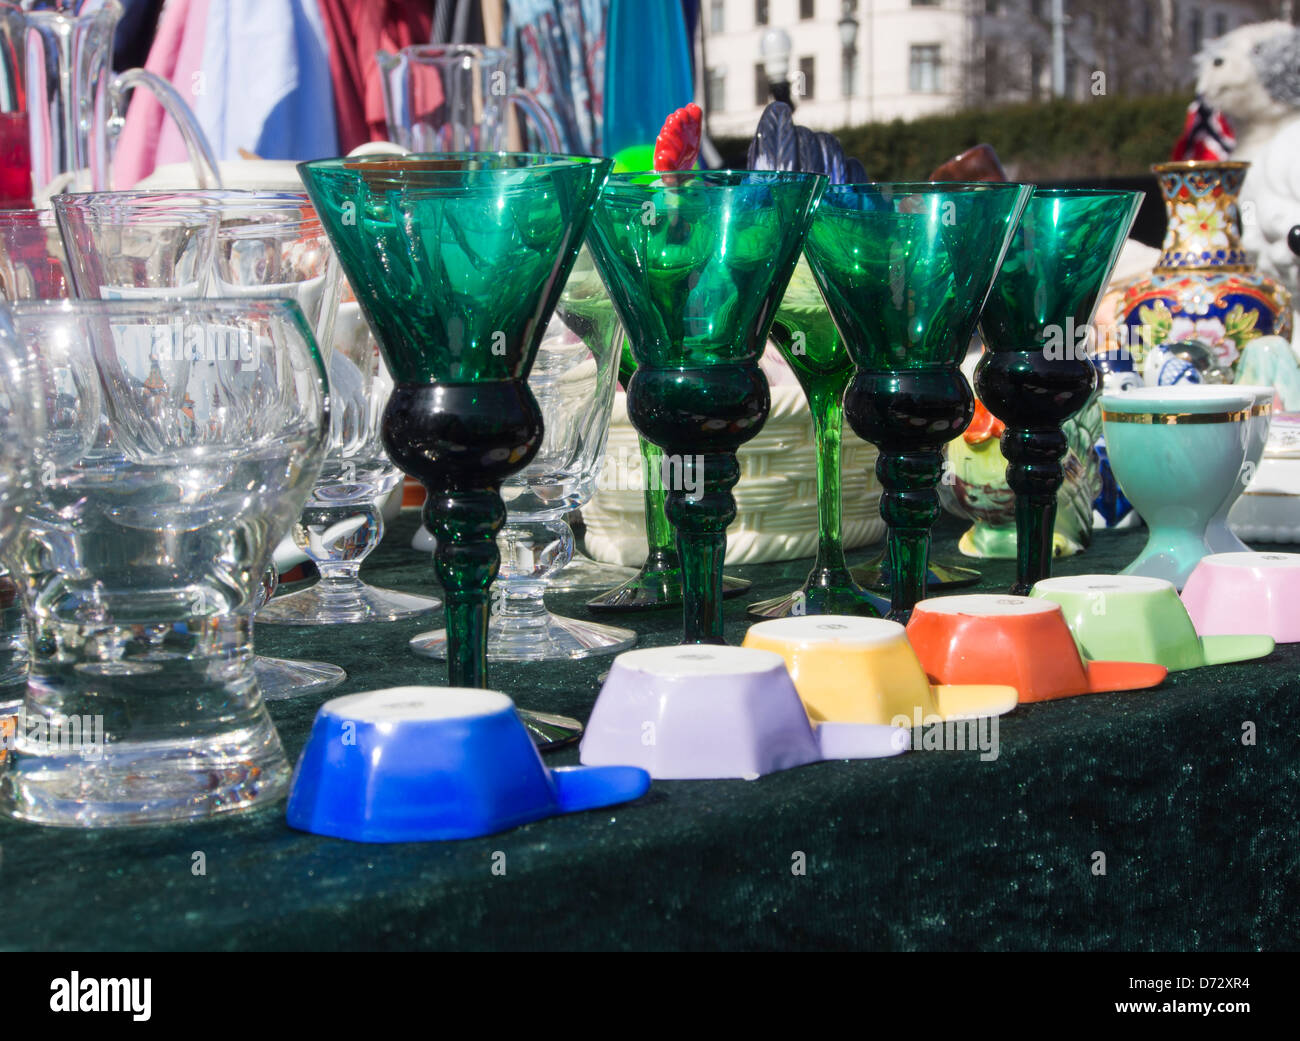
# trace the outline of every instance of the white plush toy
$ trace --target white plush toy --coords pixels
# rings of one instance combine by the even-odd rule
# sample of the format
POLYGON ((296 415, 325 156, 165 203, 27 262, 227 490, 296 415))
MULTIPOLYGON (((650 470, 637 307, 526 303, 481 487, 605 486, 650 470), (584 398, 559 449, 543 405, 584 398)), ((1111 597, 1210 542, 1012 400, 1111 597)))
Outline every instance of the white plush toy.
MULTIPOLYGON (((1251 161, 1240 197, 1244 248, 1255 254, 1260 271, 1282 282, 1292 293, 1294 307, 1300 305, 1300 258, 1293 249, 1300 246, 1300 214, 1300 29, 1280 20, 1246 25, 1208 43, 1198 57, 1198 93, 1207 104, 1222 111, 1232 125, 1238 141, 1230 159, 1251 161)), ((1296 321, 1296 344, 1300 346, 1300 321, 1296 321)))

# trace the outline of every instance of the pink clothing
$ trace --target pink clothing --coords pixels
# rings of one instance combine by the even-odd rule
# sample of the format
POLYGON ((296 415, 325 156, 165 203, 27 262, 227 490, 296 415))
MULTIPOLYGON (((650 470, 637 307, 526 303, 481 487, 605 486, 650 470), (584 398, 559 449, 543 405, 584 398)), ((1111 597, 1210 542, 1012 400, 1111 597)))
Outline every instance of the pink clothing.
MULTIPOLYGON (((170 81, 192 108, 195 98, 204 88, 202 65, 209 0, 168 0, 160 17, 158 29, 144 68, 170 81)), ((161 106, 147 90, 137 89, 132 97, 113 163, 112 180, 114 189, 128 189, 159 166, 188 160, 188 153, 179 130, 165 115, 161 106)))

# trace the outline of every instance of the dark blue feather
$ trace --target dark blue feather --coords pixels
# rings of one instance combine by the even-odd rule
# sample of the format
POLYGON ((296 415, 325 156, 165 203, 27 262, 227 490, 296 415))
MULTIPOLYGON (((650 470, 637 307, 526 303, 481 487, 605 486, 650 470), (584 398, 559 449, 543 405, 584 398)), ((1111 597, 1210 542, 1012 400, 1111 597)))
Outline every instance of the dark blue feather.
POLYGON ((816 134, 804 126, 795 126, 798 154, 798 164, 796 169, 805 173, 826 174, 826 170, 821 145, 816 134))
POLYGON ((851 184, 856 184, 865 183, 869 181, 867 174, 861 162, 856 158, 850 158, 846 161, 845 168, 845 179, 844 183, 851 184))
POLYGON ((749 150, 748 159, 749 168, 755 170, 798 170, 798 148, 791 108, 783 102, 772 102, 763 112, 749 150))
POLYGON ((834 135, 824 132, 819 132, 816 136, 822 152, 823 162, 823 170, 828 176, 831 183, 843 183, 845 172, 844 154, 842 147, 834 135))

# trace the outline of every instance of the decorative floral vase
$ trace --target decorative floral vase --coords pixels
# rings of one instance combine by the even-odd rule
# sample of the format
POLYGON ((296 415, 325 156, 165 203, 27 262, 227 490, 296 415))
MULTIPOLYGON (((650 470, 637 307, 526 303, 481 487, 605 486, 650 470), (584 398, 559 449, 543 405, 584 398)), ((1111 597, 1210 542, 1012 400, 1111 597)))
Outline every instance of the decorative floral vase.
POLYGON ((1245 344, 1258 337, 1273 334, 1291 336, 1290 294, 1279 283, 1258 273, 1253 262, 1241 245, 1238 196, 1250 163, 1225 161, 1186 161, 1153 165, 1167 209, 1168 225, 1161 255, 1151 275, 1127 287, 1117 310, 1118 321, 1127 329, 1128 345, 1139 368, 1147 350, 1157 345, 1194 339, 1210 345, 1220 367, 1232 370, 1245 344))

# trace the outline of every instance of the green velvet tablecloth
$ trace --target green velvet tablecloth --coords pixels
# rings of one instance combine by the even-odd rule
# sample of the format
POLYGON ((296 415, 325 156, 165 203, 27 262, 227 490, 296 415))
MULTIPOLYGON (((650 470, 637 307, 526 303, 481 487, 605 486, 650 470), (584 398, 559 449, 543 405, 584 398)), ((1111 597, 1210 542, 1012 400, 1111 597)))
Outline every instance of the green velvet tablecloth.
MULTIPOLYGON (((1300 649, 1290 644, 1259 662, 1179 673, 1151 692, 1090 696, 1022 707, 1000 720, 1000 758, 986 763, 974 752, 914 752, 895 759, 817 764, 752 781, 660 782, 638 803, 541 822, 493 837, 449 843, 361 845, 295 832, 284 824, 283 807, 180 826, 83 834, 0 821, 0 949, 280 949, 337 950, 422 948, 1039 949, 1276 949, 1300 945, 1297 784, 1300 779, 1300 649), (1256 744, 1242 744, 1245 721, 1255 723, 1256 744), (200 851, 207 873, 193 872, 200 851)), ((259 626, 259 651, 334 661, 351 674, 343 693, 400 684, 445 682, 444 666, 411 657, 405 642, 430 621, 320 629, 259 626)), ((586 718, 607 659, 568 664, 496 668, 491 681, 525 706, 586 718)), ((427 558, 408 549, 416 515, 408 510, 364 570, 370 581, 412 591, 437 592, 427 558)), ((1057 563, 1057 573, 1115 571, 1135 555, 1145 535, 1100 533, 1088 554, 1057 563)), ((804 578, 808 561, 728 569, 754 580, 753 600, 786 591, 804 578)), ((319 699, 275 703, 271 710, 291 757, 298 756, 319 699)), ((674 642, 681 617, 672 611, 630 618, 644 646, 674 642)), ((983 563, 986 589, 1005 590, 1013 573, 1010 562, 983 563)), ((728 638, 739 643, 746 624, 741 599, 728 604, 728 638)), ((580 596, 554 596, 552 608, 581 614, 580 596)), ((945 524, 936 552, 952 556, 956 526, 945 524)), ((552 757, 555 763, 577 762, 571 748, 552 757)))

